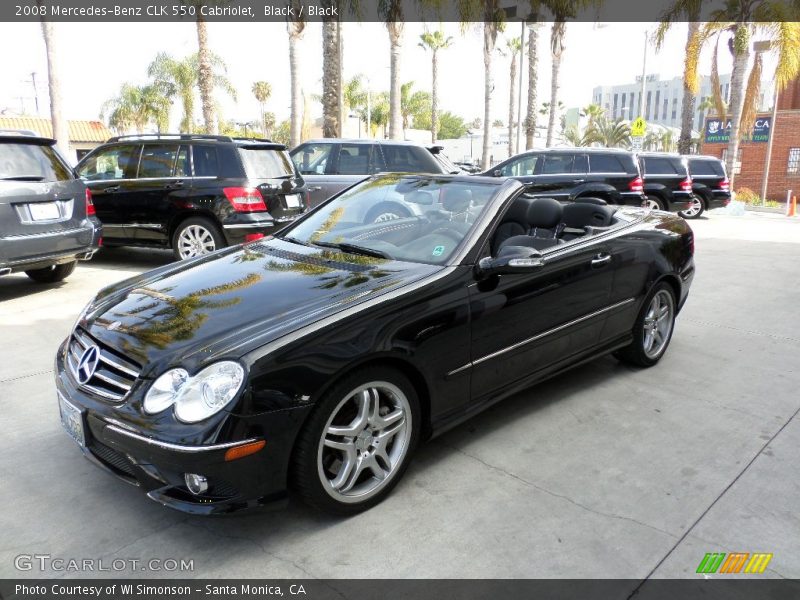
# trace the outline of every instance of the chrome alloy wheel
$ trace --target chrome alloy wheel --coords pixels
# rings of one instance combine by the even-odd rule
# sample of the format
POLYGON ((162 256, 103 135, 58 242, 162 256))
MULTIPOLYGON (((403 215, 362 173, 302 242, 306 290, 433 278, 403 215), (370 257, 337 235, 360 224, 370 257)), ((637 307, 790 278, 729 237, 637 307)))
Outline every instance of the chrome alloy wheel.
POLYGON ((184 259, 206 254, 210 253, 216 249, 216 244, 212 233, 205 227, 196 224, 192 224, 183 229, 180 234, 177 241, 179 254, 184 259))
POLYGON ((680 212, 679 215, 685 218, 692 218, 698 215, 702 212, 703 208, 702 201, 697 196, 693 196, 692 201, 690 207, 685 210, 680 212))
POLYGON ((648 197, 648 198, 645 203, 645 207, 651 210, 661 210, 661 206, 660 205, 657 201, 653 199, 648 197))
POLYGON ((651 301, 644 319, 643 328, 643 349, 646 356, 651 359, 658 358, 664 350, 669 340, 674 322, 674 301, 672 295, 666 290, 662 289, 655 294, 651 301))
POLYGON ((399 214, 391 212, 384 212, 379 215, 375 218, 373 222, 376 223, 386 222, 403 218, 399 214))
POLYGON ((388 484, 398 471, 408 452, 413 427, 411 410, 407 397, 397 386, 385 381, 373 381, 360 386, 345 396, 333 411, 325 426, 319 443, 317 457, 318 474, 326 492, 338 501, 348 503, 363 502, 376 494, 388 484))

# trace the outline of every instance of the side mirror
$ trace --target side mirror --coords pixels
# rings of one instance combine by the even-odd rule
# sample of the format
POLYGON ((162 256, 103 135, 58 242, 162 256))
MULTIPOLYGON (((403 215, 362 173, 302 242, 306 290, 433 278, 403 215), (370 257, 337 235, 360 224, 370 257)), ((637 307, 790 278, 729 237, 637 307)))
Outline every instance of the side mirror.
POLYGON ((494 177, 500 177, 502 176, 502 172, 500 169, 496 169, 492 171, 491 174, 494 177))
POLYGON ((540 252, 529 247, 515 246, 511 246, 503 249, 501 256, 495 257, 485 257, 479 261, 476 267, 476 274, 479 278, 483 278, 493 275, 521 273, 531 272, 543 266, 544 261, 540 252))

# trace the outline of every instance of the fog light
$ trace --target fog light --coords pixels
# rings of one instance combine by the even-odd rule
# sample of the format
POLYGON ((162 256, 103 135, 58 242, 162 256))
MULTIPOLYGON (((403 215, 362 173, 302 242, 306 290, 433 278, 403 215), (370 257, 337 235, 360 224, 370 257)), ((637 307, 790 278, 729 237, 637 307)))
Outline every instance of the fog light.
POLYGON ((190 492, 195 495, 200 495, 208 490, 208 481, 206 477, 198 474, 186 473, 185 476, 185 482, 190 492))

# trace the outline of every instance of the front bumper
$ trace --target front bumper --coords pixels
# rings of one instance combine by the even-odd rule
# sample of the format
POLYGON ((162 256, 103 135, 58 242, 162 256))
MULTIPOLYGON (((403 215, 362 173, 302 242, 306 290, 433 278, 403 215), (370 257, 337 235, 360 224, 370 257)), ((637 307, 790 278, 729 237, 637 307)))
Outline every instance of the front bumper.
POLYGON ((57 395, 80 411, 85 441, 82 451, 88 459, 116 477, 143 490, 148 497, 168 507, 187 513, 204 515, 223 514, 264 505, 283 505, 287 497, 287 473, 293 439, 306 414, 305 409, 284 410, 247 417, 225 414, 223 422, 216 422, 193 440, 157 438, 142 430, 140 414, 138 426, 127 416, 131 414, 130 400, 119 406, 93 396, 79 388, 64 364, 65 343, 57 353, 55 367, 57 395), (226 461, 226 452, 230 449, 263 439, 267 444, 259 452, 234 460, 226 461), (207 478, 209 486, 207 491, 197 496, 188 491, 184 478, 186 473, 200 474, 207 478), (221 431, 232 432, 226 437, 221 431))

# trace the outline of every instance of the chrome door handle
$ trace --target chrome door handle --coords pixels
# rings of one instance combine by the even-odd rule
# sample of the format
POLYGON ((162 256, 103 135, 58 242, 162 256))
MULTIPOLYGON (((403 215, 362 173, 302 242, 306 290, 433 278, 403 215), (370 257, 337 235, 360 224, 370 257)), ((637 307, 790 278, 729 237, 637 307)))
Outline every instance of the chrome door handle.
POLYGON ((322 189, 322 187, 320 186, 310 186, 309 188, 308 186, 308 191, 311 192, 318 191, 322 189))
POLYGON ((612 257, 609 253, 602 253, 595 256, 591 261, 592 267, 598 267, 606 264, 612 261, 612 257))
POLYGON ((114 185, 116 186, 110 186, 102 189, 101 191, 104 193, 113 193, 119 191, 120 187, 119 185, 114 185))
POLYGON ((576 179, 572 180, 573 185, 574 184, 578 184, 586 182, 585 181, 585 179, 576 179))

